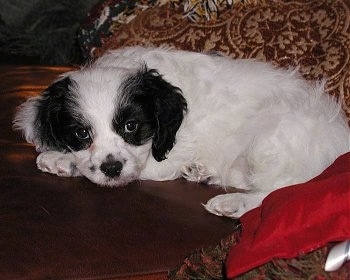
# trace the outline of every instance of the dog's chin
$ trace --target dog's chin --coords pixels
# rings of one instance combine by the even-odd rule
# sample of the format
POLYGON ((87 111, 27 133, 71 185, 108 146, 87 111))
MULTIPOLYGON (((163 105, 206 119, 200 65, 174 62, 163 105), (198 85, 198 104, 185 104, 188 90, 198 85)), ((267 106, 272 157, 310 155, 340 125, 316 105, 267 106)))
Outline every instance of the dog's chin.
POLYGON ((85 177, 94 183, 101 187, 106 187, 113 188, 122 187, 127 185, 133 181, 137 180, 138 177, 136 175, 134 176, 127 176, 129 177, 120 176, 113 178, 108 177, 103 175, 89 174, 85 174, 85 177))
POLYGON ((112 177, 105 176, 102 172, 97 173, 99 174, 93 173, 89 173, 83 174, 84 176, 92 182, 98 185, 98 186, 105 187, 114 188, 123 187, 127 185, 133 181, 137 180, 138 176, 135 174, 128 174, 128 176, 124 176, 121 174, 120 176, 112 177))
POLYGON ((113 188, 123 187, 127 185, 136 179, 136 178, 124 180, 118 179, 111 179, 109 178, 105 180, 101 183, 97 183, 102 187, 106 187, 113 188))

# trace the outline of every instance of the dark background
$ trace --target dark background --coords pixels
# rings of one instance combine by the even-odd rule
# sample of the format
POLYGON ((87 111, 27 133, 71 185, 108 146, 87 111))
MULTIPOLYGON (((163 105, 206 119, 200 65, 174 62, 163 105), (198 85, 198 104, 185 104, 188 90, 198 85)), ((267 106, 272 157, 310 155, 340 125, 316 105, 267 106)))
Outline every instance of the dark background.
POLYGON ((89 10, 100 0, 0 0, 0 63, 3 64, 7 63, 12 64, 34 63, 52 65, 69 65, 82 63, 82 58, 77 41, 77 33, 89 10))

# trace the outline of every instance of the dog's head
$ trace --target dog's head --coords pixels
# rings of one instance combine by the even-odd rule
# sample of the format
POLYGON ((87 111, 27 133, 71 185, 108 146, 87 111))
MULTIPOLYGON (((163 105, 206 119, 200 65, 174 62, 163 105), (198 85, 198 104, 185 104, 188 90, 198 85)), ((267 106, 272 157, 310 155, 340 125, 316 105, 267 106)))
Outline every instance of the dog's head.
POLYGON ((45 90, 41 96, 32 98, 20 106, 15 118, 15 128, 22 130, 28 142, 34 143, 39 151, 53 150, 73 153, 76 159, 77 167, 81 173, 92 181, 101 185, 114 186, 125 184, 138 177, 140 172, 149 156, 153 156, 155 160, 162 161, 173 147, 176 133, 182 122, 187 106, 179 88, 172 85, 168 82, 155 70, 151 70, 144 66, 137 70, 118 68, 87 67, 81 70, 68 73, 55 82, 45 90))

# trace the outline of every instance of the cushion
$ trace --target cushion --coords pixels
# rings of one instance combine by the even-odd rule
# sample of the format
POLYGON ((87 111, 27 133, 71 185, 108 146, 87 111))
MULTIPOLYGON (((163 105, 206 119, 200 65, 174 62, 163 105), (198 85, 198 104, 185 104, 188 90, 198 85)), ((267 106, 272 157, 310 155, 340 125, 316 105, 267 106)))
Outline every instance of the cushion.
POLYGON ((292 258, 319 248, 332 241, 342 241, 350 238, 350 152, 338 158, 327 170, 309 182, 281 189, 270 194, 263 202, 261 206, 247 213, 241 217, 242 229, 242 234, 239 242, 231 248, 226 262, 228 278, 232 278, 270 261, 274 258, 292 258))

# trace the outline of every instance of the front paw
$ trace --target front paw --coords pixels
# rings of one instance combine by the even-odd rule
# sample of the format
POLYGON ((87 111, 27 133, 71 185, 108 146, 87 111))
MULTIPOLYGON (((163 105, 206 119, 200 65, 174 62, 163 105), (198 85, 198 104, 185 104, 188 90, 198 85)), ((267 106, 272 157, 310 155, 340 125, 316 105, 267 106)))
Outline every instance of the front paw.
POLYGON ((71 153, 63 153, 55 151, 48 151, 42 153, 38 156, 36 161, 38 169, 44 172, 55 174, 59 176, 66 177, 73 177, 81 175, 75 164, 74 157, 71 153))
POLYGON ((206 210, 213 214, 220 216, 224 216, 232 218, 238 218, 250 210, 259 206, 261 203, 265 195, 261 193, 230 193, 228 194, 219 195, 209 200, 204 206, 206 210))
POLYGON ((197 163, 192 163, 192 164, 182 167, 181 171, 182 177, 189 181, 198 182, 196 183, 213 184, 220 184, 220 180, 210 172, 208 170, 203 164, 197 163))

